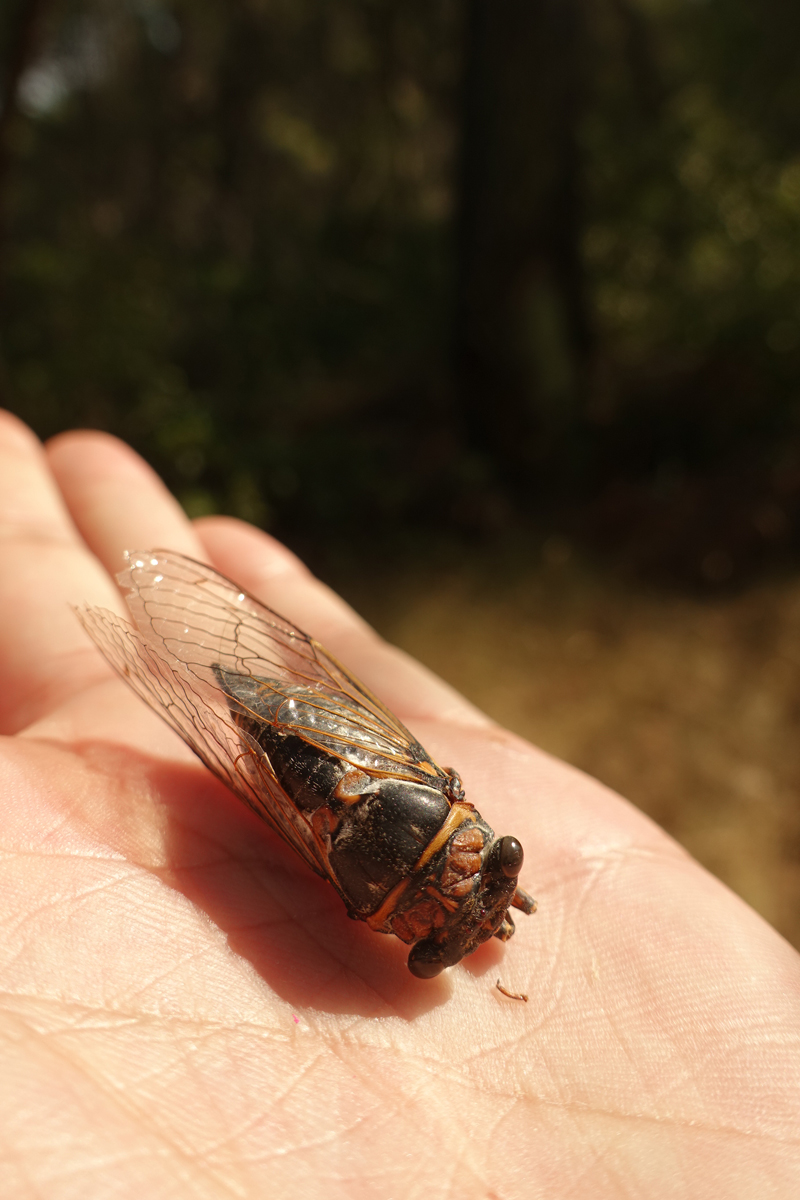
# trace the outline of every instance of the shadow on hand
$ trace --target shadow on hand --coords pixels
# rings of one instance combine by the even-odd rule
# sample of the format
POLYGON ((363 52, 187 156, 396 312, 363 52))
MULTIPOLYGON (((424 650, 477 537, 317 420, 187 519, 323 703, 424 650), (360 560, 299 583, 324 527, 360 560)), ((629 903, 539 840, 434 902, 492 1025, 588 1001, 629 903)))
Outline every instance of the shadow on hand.
POLYGON ((123 811, 83 816, 89 824, 129 860, 149 869, 203 910, 226 935, 233 952, 248 960, 268 986, 291 1006, 370 1017, 396 1015, 408 1020, 445 1002, 452 991, 446 975, 426 982, 411 976, 406 964, 408 949, 396 939, 372 932, 364 923, 350 919, 333 887, 315 875, 276 834, 200 764, 168 761, 107 741, 84 741, 73 748, 90 770, 110 781, 104 790, 123 811))

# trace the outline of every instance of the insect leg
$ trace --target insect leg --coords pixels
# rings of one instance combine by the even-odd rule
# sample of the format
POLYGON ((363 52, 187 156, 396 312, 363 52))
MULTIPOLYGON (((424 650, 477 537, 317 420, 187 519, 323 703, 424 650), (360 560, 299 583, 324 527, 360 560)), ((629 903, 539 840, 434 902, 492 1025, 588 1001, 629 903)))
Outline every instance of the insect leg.
POLYGON ((508 998, 520 1001, 523 1001, 527 1003, 529 998, 527 994, 513 992, 504 987, 498 979, 495 985, 498 991, 508 998))
POLYGON ((507 913, 502 923, 496 931, 493 936, 504 942, 508 940, 514 934, 515 928, 514 922, 508 913, 507 913))
POLYGON ((525 892, 521 887, 517 888, 511 903, 513 907, 529 915, 535 912, 537 908, 537 901, 525 892))

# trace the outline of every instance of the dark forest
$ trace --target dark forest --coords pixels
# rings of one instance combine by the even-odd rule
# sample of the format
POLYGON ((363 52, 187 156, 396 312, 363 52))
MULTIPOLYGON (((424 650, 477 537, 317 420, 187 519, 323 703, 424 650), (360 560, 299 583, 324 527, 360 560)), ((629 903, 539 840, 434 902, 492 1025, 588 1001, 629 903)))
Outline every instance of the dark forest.
POLYGON ((503 5, 435 0, 398 6, 351 0, 322 8, 299 0, 164 4, 153 0, 18 0, 6 6, 0 29, 4 92, 0 143, 3 402, 45 435, 75 423, 111 429, 143 451, 190 510, 234 512, 302 542, 435 526, 485 536, 521 521, 554 522, 594 547, 665 579, 724 585, 795 554, 800 490, 800 76, 795 67, 800 18, 789 4, 655 0, 508 0, 503 5))

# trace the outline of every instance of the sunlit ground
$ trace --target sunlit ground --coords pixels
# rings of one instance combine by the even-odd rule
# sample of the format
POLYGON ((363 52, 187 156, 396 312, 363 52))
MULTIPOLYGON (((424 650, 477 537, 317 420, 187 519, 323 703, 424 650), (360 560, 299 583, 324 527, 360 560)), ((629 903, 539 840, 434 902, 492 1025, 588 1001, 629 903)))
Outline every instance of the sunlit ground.
MULTIPOLYGON (((502 724, 617 789, 670 831, 682 844, 800 949, 800 578, 760 584, 736 596, 710 599, 650 591, 577 562, 566 543, 551 538, 526 566, 519 552, 484 556, 461 565, 456 557, 411 571, 341 588, 383 635, 426 663, 502 724)), ((534 871, 535 848, 527 852, 534 871)))

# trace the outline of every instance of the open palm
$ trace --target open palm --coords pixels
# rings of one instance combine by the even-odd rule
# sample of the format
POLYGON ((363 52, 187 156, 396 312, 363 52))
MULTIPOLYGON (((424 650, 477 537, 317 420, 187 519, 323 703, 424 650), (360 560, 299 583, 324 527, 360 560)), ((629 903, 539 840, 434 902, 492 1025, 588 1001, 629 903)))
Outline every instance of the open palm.
POLYGON ((590 1197, 788 1198, 800 1194, 800 958, 779 936, 636 810, 598 784, 500 730, 430 674, 384 643, 277 543, 252 528, 221 518, 190 524, 158 480, 127 447, 101 434, 68 433, 43 450, 21 423, 3 414, 0 421, 0 749, 0 1037, 0 1194, 5 1198, 205 1197, 466 1200, 590 1197), (182 743, 111 674, 68 607, 82 601, 125 611, 113 579, 125 549, 158 545, 205 559, 322 641, 396 711, 438 761, 458 768, 470 797, 497 832, 518 835, 528 854, 521 881, 541 903, 506 948, 494 941, 434 981, 418 981, 406 971, 407 948, 348 919, 339 898, 192 757, 182 743), (530 1002, 508 1000, 493 987, 497 978, 530 1002))

